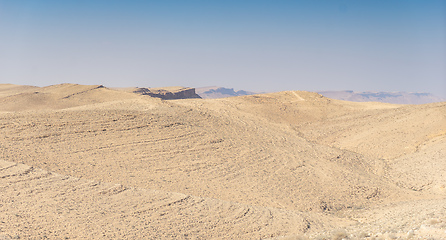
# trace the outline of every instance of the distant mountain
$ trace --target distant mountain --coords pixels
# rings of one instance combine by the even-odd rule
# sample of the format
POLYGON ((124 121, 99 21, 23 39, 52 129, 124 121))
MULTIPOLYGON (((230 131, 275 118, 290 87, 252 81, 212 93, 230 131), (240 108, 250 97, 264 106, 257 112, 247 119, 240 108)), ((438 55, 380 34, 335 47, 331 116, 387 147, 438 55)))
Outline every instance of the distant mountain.
MULTIPOLYGON (((347 90, 345 91, 319 91, 318 93, 326 97, 341 100, 357 102, 378 102, 398 104, 422 104, 429 103, 446 101, 446 99, 436 96, 430 93, 395 92, 356 92, 347 90)), ((210 87, 195 88, 195 92, 202 98, 207 99, 211 99, 258 94, 258 92, 253 92, 242 90, 236 91, 232 88, 228 88, 214 86, 210 87)))
POLYGON ((364 92, 342 91, 320 91, 318 93, 326 97, 341 100, 351 101, 358 102, 379 102, 399 104, 421 104, 446 101, 446 99, 441 98, 433 95, 429 93, 419 93, 397 92, 364 92))
POLYGON ((217 98, 221 98, 239 96, 258 94, 255 92, 251 92, 242 90, 236 91, 232 88, 228 88, 212 86, 213 87, 207 87, 197 88, 195 89, 197 94, 202 98, 212 99, 217 98))

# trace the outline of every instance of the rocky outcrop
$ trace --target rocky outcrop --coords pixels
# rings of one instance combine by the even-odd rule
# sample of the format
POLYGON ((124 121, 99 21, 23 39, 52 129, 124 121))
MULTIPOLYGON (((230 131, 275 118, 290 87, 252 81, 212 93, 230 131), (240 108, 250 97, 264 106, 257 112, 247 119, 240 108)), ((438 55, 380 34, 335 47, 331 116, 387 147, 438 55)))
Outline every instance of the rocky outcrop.
POLYGON ((165 88, 138 88, 132 92, 137 93, 144 95, 148 95, 152 97, 155 97, 167 100, 170 99, 180 99, 197 98, 201 98, 200 96, 195 93, 195 88, 179 87, 169 87, 165 88))

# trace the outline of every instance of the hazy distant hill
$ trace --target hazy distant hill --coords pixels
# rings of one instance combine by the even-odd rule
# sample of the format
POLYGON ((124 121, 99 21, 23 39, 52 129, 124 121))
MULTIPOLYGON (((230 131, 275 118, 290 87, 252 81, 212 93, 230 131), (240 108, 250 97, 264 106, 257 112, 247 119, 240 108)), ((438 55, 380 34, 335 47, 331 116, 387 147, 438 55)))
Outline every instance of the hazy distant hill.
POLYGON ((399 104, 422 104, 429 103, 446 101, 446 99, 441 98, 433 95, 429 93, 418 93, 396 92, 364 92, 342 91, 322 91, 317 93, 319 93, 326 97, 341 100, 351 101, 358 102, 379 102, 399 104))
MULTIPOLYGON (((446 101, 446 99, 438 97, 429 93, 419 93, 397 92, 356 92, 346 90, 348 91, 321 91, 317 93, 329 98, 357 102, 378 102, 398 104, 422 104, 429 103, 446 101)), ((257 92, 254 92, 242 90, 236 91, 232 88, 227 88, 214 86, 212 87, 195 88, 196 92, 201 98, 210 99, 249 95, 258 94, 257 92)))
POLYGON ((257 94, 256 92, 245 91, 243 90, 236 91, 232 88, 228 88, 212 86, 213 87, 207 87, 197 88, 195 89, 197 94, 202 98, 209 99, 221 98, 237 96, 241 96, 257 94))

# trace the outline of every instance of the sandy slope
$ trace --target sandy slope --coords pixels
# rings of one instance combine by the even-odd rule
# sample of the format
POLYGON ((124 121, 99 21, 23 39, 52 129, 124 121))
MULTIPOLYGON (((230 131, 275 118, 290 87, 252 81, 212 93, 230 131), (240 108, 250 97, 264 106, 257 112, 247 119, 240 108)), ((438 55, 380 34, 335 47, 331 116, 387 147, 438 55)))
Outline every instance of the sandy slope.
MULTIPOLYGON (((24 165, 0 160, 0 176, 1 190, 0 195, 1 231, 0 236, 31 238, 70 239, 74 238, 81 239, 87 238, 102 239, 127 238, 136 239, 149 238, 153 239, 166 238, 182 239, 199 238, 218 238, 223 239, 232 238, 243 239, 262 238, 289 233, 306 231, 309 224, 308 214, 277 209, 256 207, 213 199, 196 197, 184 194, 126 187, 119 184, 103 183, 56 174, 24 165)), ((327 221, 333 222, 333 218, 321 216, 327 221)), ((324 226, 321 222, 312 225, 316 225, 324 226)))
MULTIPOLYGON (((421 226, 429 217, 425 210, 425 220, 409 218, 418 205, 425 206, 435 212, 441 213, 444 201, 446 132, 446 103, 419 105, 396 105, 376 103, 354 103, 329 99, 315 93, 296 91, 212 100, 194 99, 167 101, 109 89, 103 87, 65 84, 39 88, 17 87, 16 95, 10 86, 1 86, 0 90, 9 89, 0 99, 0 157, 7 161, 1 164, 21 163, 11 169, 32 169, 30 173, 3 176, 1 201, 7 201, 12 194, 21 193, 13 201, 0 206, 3 214, 9 218, 0 225, 0 234, 26 236, 44 234, 56 237, 49 229, 59 229, 58 236, 87 237, 100 236, 106 232, 105 238, 116 236, 127 238, 157 234, 152 238, 260 238, 284 236, 333 234, 332 230, 342 227, 358 237, 366 227, 375 235, 386 232, 379 226, 386 225, 386 220, 377 221, 388 212, 403 218, 398 223, 389 219, 388 227, 406 231, 402 226, 421 226), (46 218, 44 227, 26 230, 9 222, 17 211, 23 211, 34 219, 27 224, 34 226, 46 218), (102 219, 101 232, 88 230, 81 222, 87 219, 102 219), (68 202, 76 202, 72 212, 55 213, 56 204, 64 206, 68 202), (83 194, 72 194, 59 199, 54 196, 79 188, 83 194), (142 198, 153 199, 154 204, 167 205, 164 209, 153 208, 151 203, 140 202, 142 198), (99 195, 97 189, 118 188, 110 195, 99 195), (101 218, 102 206, 108 206, 107 217, 101 218), (29 208, 37 198, 43 207, 29 208), (169 200, 187 198, 177 204, 169 205, 169 200), (141 214, 136 209, 140 206, 150 210, 141 214), (246 214, 241 218, 237 214, 245 210, 254 215, 246 214), (41 178, 28 177, 35 173, 46 175, 41 178), (187 217, 203 224, 187 222, 187 217), (25 178, 18 183, 16 177, 25 178), (57 217, 62 221, 48 220, 57 217), (40 193, 35 186, 42 186, 40 193)), ((434 228, 416 232, 416 236, 441 236, 441 223, 434 228)))

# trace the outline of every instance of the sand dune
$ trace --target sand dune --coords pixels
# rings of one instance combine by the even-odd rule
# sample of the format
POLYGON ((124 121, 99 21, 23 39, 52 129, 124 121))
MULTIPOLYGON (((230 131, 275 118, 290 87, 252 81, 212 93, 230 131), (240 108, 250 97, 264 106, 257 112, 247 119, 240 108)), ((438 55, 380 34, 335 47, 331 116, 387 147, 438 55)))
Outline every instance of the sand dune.
MULTIPOLYGON (((0 142, 2 165, 0 172, 3 189, 0 210, 8 220, 1 225, 0 235, 25 237, 41 234, 57 238, 62 236, 84 238, 138 238, 144 236, 169 239, 186 238, 257 239, 262 238, 333 235, 336 229, 341 228, 358 237, 370 228, 369 236, 385 233, 385 220, 376 220, 390 211, 396 216, 401 212, 402 220, 392 225, 396 235, 403 236, 404 224, 420 228, 429 217, 425 210, 423 218, 409 218, 414 205, 420 204, 440 214, 445 203, 446 166, 444 162, 446 145, 446 103, 419 105, 396 105, 380 103, 356 103, 329 99, 315 93, 295 91, 220 99, 187 99, 167 101, 123 91, 117 91, 98 85, 90 86, 63 84, 41 88, 4 85, 0 86, 0 142), (15 224, 14 214, 29 216, 28 223, 15 224), (41 207, 29 207, 38 200, 41 207), (110 188, 111 194, 98 194, 110 188), (90 225, 81 224, 89 218, 90 225), (24 229, 25 224, 36 227, 24 229), (99 227, 94 232, 91 224, 99 227), (7 171, 19 171, 11 175, 7 171), (93 219, 102 219, 98 224, 93 219)), ((412 233, 416 236, 441 236, 442 223, 446 220, 436 215, 440 224, 412 233)))

